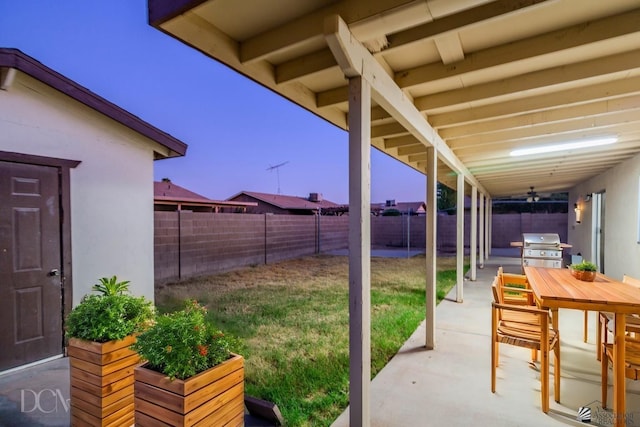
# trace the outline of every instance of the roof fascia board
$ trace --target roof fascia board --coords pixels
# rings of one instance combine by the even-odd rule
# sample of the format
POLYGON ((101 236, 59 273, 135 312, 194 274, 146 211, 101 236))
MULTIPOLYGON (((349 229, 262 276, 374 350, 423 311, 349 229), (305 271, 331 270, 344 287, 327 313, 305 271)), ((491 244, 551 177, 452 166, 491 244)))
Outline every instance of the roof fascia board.
POLYGON ((148 0, 148 21, 153 26, 158 26, 165 22, 174 18, 206 2, 208 0, 148 0))
POLYGON ((487 193, 484 188, 456 156, 397 85, 370 53, 352 34, 344 20, 338 14, 325 18, 325 37, 329 46, 342 70, 347 78, 361 76, 368 81, 371 86, 373 99, 388 112, 426 147, 433 147, 436 151, 438 157, 454 170, 464 175, 466 180, 472 185, 477 187, 480 192, 487 193))

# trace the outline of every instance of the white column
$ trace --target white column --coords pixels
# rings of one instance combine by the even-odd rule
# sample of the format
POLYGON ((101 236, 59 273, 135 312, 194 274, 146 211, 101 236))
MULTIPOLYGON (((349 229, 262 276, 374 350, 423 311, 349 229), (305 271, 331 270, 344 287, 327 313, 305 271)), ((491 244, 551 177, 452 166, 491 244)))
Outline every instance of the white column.
POLYGON ((477 204, 477 187, 472 185, 471 196, 471 210, 470 214, 471 218, 470 243, 470 277, 472 281, 476 281, 477 269, 476 263, 477 249, 477 204))
POLYGON ((479 254, 478 258, 479 262, 479 268, 483 269, 484 265, 484 251, 485 247, 484 243, 485 227, 484 216, 485 218, 484 211, 484 199, 485 197, 483 193, 479 193, 479 219, 478 224, 479 242, 478 247, 479 245, 479 254))
POLYGON ((457 218, 456 237, 457 241, 456 246, 456 302, 463 302, 464 265, 464 211, 464 194, 465 182, 463 173, 458 173, 457 178, 457 207, 456 214, 457 218))
POLYGON ((485 211, 485 251, 484 253, 486 261, 489 257, 490 253, 491 229, 490 225, 491 223, 491 199, 488 195, 486 198, 485 211))
POLYGON ((349 79, 349 293, 349 328, 350 386, 349 392, 350 408, 350 426, 370 426, 370 380, 371 376, 370 351, 371 344, 370 339, 371 324, 370 313, 370 124, 371 92, 370 85, 359 76, 349 79))
POLYGON ((426 198, 427 202, 426 225, 426 325, 426 349, 434 349, 436 344, 435 340, 436 318, 435 314, 436 304, 436 274, 437 244, 436 240, 437 230, 437 151, 433 148, 427 148, 427 165, 426 169, 427 181, 427 185, 426 198))

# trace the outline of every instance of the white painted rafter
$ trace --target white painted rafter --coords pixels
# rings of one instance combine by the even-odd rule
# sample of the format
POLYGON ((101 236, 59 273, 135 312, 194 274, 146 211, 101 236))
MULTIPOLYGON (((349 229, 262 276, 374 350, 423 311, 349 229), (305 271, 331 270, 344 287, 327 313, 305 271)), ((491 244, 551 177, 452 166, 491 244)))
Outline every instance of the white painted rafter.
POLYGON ((420 112, 415 107, 412 102, 367 50, 351 33, 346 23, 338 16, 327 17, 325 24, 325 33, 328 44, 347 78, 361 76, 371 84, 373 99, 383 108, 391 114, 393 118, 422 143, 427 147, 432 147, 436 150, 437 156, 452 169, 464 175, 467 181, 479 188, 482 192, 486 192, 481 185, 449 148, 420 112))
POLYGON ((16 69, 8 67, 2 67, 0 70, 0 90, 8 90, 12 85, 16 75, 16 69))

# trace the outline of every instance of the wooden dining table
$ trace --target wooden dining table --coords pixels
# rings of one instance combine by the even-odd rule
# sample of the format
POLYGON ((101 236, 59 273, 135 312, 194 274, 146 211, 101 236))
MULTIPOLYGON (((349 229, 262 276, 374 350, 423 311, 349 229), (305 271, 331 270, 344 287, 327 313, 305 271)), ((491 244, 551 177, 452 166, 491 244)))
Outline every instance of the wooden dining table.
POLYGON ((567 268, 550 268, 525 266, 524 270, 537 303, 540 307, 550 309, 552 313, 552 322, 555 329, 559 330, 558 308, 610 312, 614 314, 613 369, 613 407, 614 425, 618 427, 625 426, 626 419, 625 378, 625 314, 640 313, 640 293, 636 287, 613 279, 598 273, 594 282, 587 282, 576 279, 567 268))

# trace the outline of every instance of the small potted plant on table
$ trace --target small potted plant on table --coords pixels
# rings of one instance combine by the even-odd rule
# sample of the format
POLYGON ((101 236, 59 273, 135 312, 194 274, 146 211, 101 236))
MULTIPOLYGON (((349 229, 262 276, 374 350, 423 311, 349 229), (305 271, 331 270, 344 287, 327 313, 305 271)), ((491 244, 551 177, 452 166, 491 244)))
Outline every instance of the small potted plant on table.
POLYGON ((193 300, 188 300, 183 310, 158 316, 154 325, 141 333, 133 347, 147 363, 135 368, 135 415, 136 426, 154 426, 159 425, 190 426, 203 421, 207 425, 241 426, 244 422, 244 362, 243 357, 232 352, 237 349, 238 341, 216 329, 206 319, 206 309, 193 300))
POLYGON ((72 425, 90 425, 95 426, 118 425, 132 425, 134 420, 134 385, 133 368, 140 363, 140 356, 129 348, 135 341, 135 335, 143 329, 153 319, 154 311, 152 303, 143 297, 135 297, 128 293, 128 281, 120 281, 114 276, 110 278, 102 278, 92 289, 97 293, 85 295, 78 306, 73 308, 66 320, 66 332, 68 339, 68 354, 70 362, 71 420, 72 425))
POLYGON ((579 263, 570 265, 569 267, 571 272, 573 276, 580 280, 585 281, 592 282, 595 280, 597 269, 597 267, 594 263, 584 260, 579 263))

